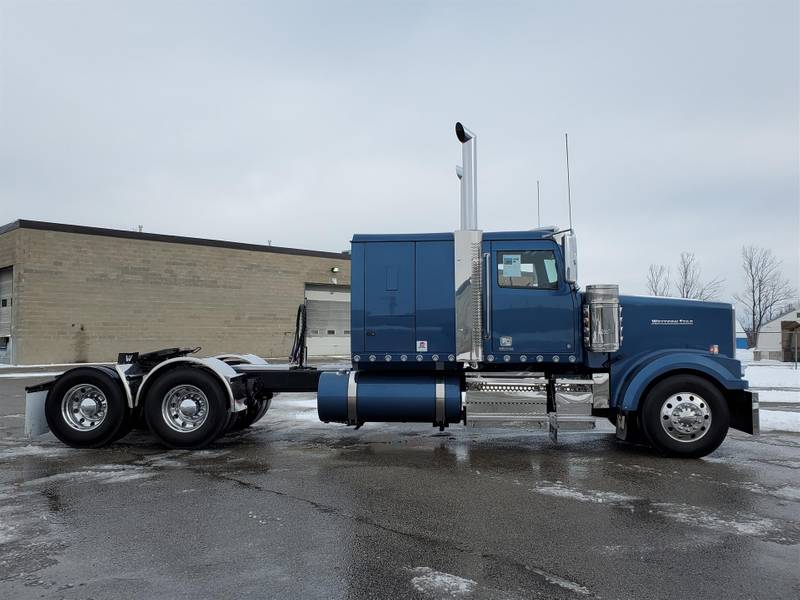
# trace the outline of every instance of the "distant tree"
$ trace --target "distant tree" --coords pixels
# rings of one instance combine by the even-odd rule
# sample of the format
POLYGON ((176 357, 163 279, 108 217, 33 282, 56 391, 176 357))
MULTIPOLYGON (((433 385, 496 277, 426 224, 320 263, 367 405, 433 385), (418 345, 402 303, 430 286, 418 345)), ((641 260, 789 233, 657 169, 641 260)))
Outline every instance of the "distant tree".
POLYGON ((781 261, 773 255, 771 250, 754 246, 744 246, 742 250, 742 265, 745 283, 744 290, 735 296, 736 301, 741 305, 742 309, 739 313, 739 321, 748 338, 749 345, 753 347, 757 345, 759 332, 762 326, 791 308, 790 301, 795 297, 796 292, 788 280, 783 277, 781 271, 781 261))
POLYGON ((682 252, 680 258, 674 283, 675 290, 678 297, 702 300, 712 300, 716 298, 721 294, 722 286, 724 280, 717 278, 707 281, 703 281, 701 277, 701 271, 696 262, 694 253, 686 252, 682 252))
POLYGON ((670 290, 670 271, 669 267, 662 265, 650 264, 647 278, 647 286, 649 294, 653 296, 669 296, 670 290))

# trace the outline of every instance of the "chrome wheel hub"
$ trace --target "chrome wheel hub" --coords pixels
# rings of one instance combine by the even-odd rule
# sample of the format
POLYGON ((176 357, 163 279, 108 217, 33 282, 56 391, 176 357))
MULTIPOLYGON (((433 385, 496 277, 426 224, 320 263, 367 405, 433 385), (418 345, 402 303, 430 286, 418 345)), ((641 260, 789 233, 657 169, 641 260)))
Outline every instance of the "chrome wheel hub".
POLYGON ((94 430, 101 425, 107 416, 108 406, 106 397, 102 390, 92 384, 80 384, 69 389, 63 397, 61 405, 63 421, 71 428, 81 432, 94 430))
POLYGON ((202 426, 208 416, 209 402, 204 392, 195 386, 189 385, 182 385, 172 388, 164 397, 162 403, 162 416, 166 424, 175 431, 182 433, 191 432, 202 426))
POLYGON ((707 434, 711 424, 711 411, 706 401, 700 396, 691 392, 681 392, 668 397, 663 404, 660 413, 662 426, 667 435, 678 441, 685 442, 695 441, 707 434))

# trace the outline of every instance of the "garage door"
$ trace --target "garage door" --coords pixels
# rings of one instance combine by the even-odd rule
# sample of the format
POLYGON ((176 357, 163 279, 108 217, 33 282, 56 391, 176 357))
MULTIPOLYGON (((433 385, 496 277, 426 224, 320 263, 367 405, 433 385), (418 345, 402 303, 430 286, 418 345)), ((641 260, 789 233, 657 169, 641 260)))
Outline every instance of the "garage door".
POLYGON ((306 290, 307 324, 307 344, 309 356, 348 356, 350 352, 350 291, 348 286, 317 286, 307 285, 306 290))
POLYGON ((11 330, 12 294, 13 270, 10 266, 9 268, 0 269, 0 363, 5 363, 10 362, 11 330))

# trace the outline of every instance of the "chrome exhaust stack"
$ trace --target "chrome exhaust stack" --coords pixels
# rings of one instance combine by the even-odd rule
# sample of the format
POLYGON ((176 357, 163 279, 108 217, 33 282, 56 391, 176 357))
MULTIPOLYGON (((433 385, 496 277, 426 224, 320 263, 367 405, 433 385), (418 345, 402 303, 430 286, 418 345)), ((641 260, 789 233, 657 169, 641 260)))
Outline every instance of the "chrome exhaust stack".
POLYGON ((455 128, 456 135, 462 145, 462 172, 458 173, 461 184, 461 230, 477 230, 477 166, 476 135, 457 121, 455 128))
POLYGON ((482 232, 478 230, 477 217, 476 135, 458 122, 455 127, 456 134, 462 145, 462 166, 456 166, 456 174, 460 181, 460 229, 454 232, 454 254, 456 338, 456 359, 460 362, 468 363, 474 367, 483 360, 482 342, 484 333, 482 319, 483 310, 482 289, 484 257, 481 253, 482 232))

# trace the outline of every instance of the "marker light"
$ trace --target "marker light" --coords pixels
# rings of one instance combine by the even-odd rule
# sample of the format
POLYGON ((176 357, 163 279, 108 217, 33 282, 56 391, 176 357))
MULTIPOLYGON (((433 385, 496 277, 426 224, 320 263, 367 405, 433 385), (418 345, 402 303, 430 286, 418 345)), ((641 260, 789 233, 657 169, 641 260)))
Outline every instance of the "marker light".
POLYGON ((709 351, 712 354, 719 354, 719 346, 716 344, 714 344, 710 346, 709 351))

